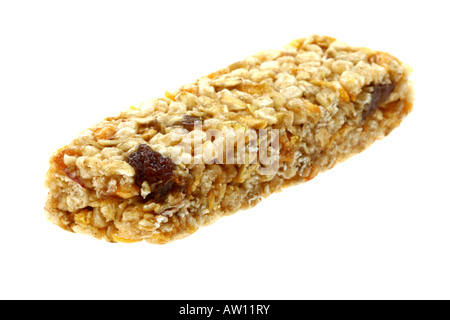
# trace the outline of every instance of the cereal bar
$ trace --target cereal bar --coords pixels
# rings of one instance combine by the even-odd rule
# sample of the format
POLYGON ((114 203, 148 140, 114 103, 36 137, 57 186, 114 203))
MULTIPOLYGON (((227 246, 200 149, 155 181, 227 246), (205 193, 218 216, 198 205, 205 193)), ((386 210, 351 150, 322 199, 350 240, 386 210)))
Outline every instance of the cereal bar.
POLYGON ((161 97, 108 118, 81 133, 70 143, 53 154, 46 177, 49 193, 45 208, 49 220, 68 231, 86 234, 112 242, 133 242, 144 241, 161 244, 184 237, 224 216, 255 205, 263 198, 288 186, 309 181, 319 173, 363 150, 375 141, 388 135, 412 109, 413 93, 409 79, 410 69, 390 54, 348 45, 329 37, 316 35, 292 41, 282 50, 264 51, 212 73, 161 97))

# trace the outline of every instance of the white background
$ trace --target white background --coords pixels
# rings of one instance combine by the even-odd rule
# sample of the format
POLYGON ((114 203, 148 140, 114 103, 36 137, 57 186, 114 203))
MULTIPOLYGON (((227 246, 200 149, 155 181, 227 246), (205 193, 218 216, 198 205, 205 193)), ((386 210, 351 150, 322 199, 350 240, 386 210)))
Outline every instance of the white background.
POLYGON ((1 153, 0 298, 6 299, 450 299, 449 121, 450 115, 448 12, 443 1, 192 1, 2 1, 0 5, 0 108, 2 149, 1 153), (387 51, 413 66, 416 99, 414 112, 389 137, 376 143, 366 151, 305 184, 287 189, 266 199, 253 209, 227 217, 183 240, 162 246, 147 244, 112 244, 64 231, 46 221, 43 209, 46 193, 43 184, 48 159, 55 150, 69 142, 80 131, 107 117, 178 87, 229 64, 265 49, 278 49, 291 40, 314 33, 331 36, 351 44, 387 51))

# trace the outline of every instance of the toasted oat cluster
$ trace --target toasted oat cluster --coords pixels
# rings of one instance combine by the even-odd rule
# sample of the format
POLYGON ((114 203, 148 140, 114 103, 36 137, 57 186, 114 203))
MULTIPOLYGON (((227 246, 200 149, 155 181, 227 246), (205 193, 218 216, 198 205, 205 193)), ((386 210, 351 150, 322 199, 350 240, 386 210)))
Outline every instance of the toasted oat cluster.
POLYGON ((390 133, 412 109, 413 93, 408 78, 410 70, 394 57, 386 53, 347 45, 330 37, 313 36, 292 41, 283 50, 262 52, 219 70, 137 108, 133 107, 117 116, 108 118, 77 136, 71 143, 57 151, 51 158, 46 180, 49 193, 45 208, 49 219, 65 230, 86 234, 112 242, 135 242, 143 240, 153 243, 164 243, 192 234, 201 226, 208 225, 220 217, 254 205, 262 198, 287 186, 311 180, 320 172, 330 168, 390 133))

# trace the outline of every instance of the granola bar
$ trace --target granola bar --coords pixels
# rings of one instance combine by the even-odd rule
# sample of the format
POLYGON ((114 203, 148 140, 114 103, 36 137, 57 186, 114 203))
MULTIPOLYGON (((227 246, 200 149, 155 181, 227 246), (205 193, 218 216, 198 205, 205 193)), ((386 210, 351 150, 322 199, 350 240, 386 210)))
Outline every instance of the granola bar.
POLYGON ((264 197, 287 186, 312 180, 318 173, 363 150, 375 141, 389 134, 412 109, 413 94, 409 79, 410 69, 387 53, 351 46, 329 37, 315 35, 293 41, 281 50, 264 51, 203 77, 160 98, 129 109, 115 117, 110 117, 80 134, 68 145, 60 149, 51 157, 46 182, 49 192, 45 208, 48 218, 63 229, 114 242, 135 242, 143 240, 153 243, 164 243, 190 235, 200 227, 212 223, 218 218, 255 205, 264 197))

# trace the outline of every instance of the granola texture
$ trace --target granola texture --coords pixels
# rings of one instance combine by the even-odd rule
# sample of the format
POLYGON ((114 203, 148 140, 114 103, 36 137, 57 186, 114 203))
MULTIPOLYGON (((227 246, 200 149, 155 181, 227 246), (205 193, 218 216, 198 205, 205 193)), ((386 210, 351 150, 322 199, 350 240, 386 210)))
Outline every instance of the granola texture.
MULTIPOLYGON (((89 235, 112 242, 137 242, 142 240, 160 244, 184 237, 224 216, 255 205, 263 198, 288 186, 311 180, 320 172, 328 169, 352 155, 361 152, 375 141, 388 135, 412 109, 413 93, 409 79, 410 69, 390 54, 369 49, 351 46, 329 37, 316 35, 292 41, 282 50, 264 51, 201 78, 172 92, 166 92, 165 96, 131 108, 115 117, 110 117, 78 135, 73 141, 53 154, 46 177, 46 185, 49 191, 45 208, 48 219, 65 230, 89 235), (272 175, 263 174, 264 164, 250 159, 244 164, 224 164, 207 161, 194 161, 197 155, 182 148, 183 140, 201 144, 203 152, 223 141, 211 140, 194 130, 195 122, 200 122, 203 129, 225 130, 230 128, 242 130, 263 129, 277 129, 279 133, 279 167, 272 175)), ((259 138, 255 137, 246 140, 246 146, 262 144, 259 138)))

